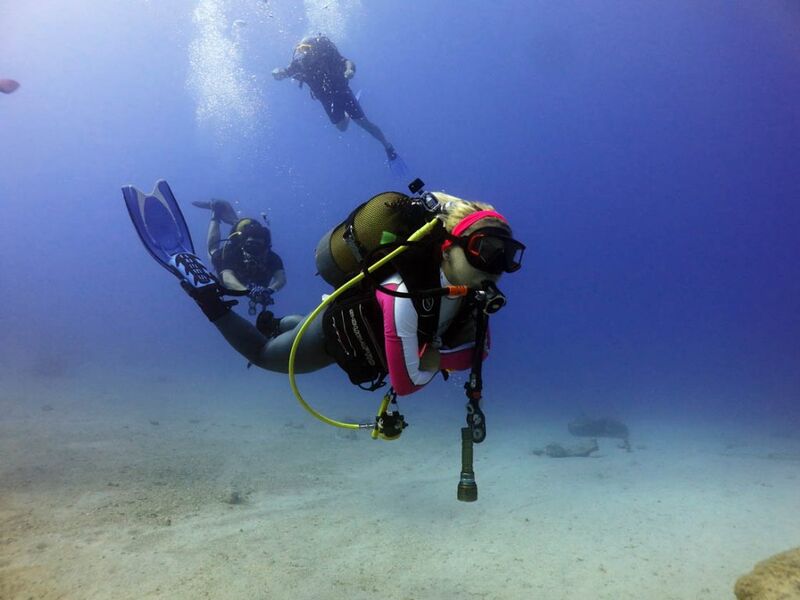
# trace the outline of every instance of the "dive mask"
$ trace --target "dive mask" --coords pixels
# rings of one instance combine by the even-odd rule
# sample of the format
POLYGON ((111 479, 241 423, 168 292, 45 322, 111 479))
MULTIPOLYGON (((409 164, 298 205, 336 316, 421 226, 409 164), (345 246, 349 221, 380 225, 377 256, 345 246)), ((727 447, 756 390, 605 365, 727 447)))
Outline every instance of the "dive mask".
POLYGON ((477 230, 465 237, 449 237, 453 244, 460 246, 464 251, 467 260, 471 266, 486 273, 498 275, 504 272, 511 273, 520 269, 522 259, 526 246, 510 236, 507 230, 497 227, 490 227, 477 230))
POLYGON ((262 239, 254 238, 247 238, 242 244, 242 248, 244 252, 251 255, 256 256, 263 254, 267 249, 266 243, 262 239))

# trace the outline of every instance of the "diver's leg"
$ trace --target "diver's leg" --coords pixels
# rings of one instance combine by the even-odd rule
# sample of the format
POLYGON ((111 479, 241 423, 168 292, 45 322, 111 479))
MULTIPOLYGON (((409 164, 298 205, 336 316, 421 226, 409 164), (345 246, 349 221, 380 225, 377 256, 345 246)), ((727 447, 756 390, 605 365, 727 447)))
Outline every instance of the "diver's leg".
MULTIPOLYGON (((284 320, 287 326, 294 324, 292 328, 271 339, 267 338, 260 333, 253 324, 231 311, 213 322, 218 329, 233 348, 254 364, 268 370, 287 374, 289 354, 296 335, 305 319, 300 316, 285 317, 281 322, 280 331, 284 331, 284 320)), ((301 340, 296 357, 295 372, 304 373, 318 370, 333 363, 333 358, 329 356, 325 350, 325 342, 321 317, 313 321, 301 340)))
POLYGON ((300 315, 290 315, 284 317, 280 319, 278 333, 284 333, 294 328, 301 322, 304 320, 304 317, 300 315))
POLYGON ((358 100, 353 93, 351 89, 348 87, 338 92, 336 99, 337 103, 341 104, 343 108, 352 120, 360 127, 382 144, 388 155, 394 152, 393 146, 386 138, 381 129, 367 118, 358 100))
POLYGON ((319 100, 325 110, 328 117, 331 122, 340 131, 345 132, 349 125, 350 117, 346 114, 344 105, 334 93, 329 93, 319 97, 319 100))
MULTIPOLYGON (((172 271, 181 279, 181 287, 193 298, 210 322, 214 324, 233 348, 254 364, 268 370, 284 373, 288 372, 289 354, 296 336, 305 318, 301 316, 285 317, 286 325, 280 324, 277 330, 282 332, 277 337, 269 338, 263 335, 256 326, 230 309, 234 302, 225 300, 216 279, 194 254, 183 252, 172 256, 169 263, 172 271)), ((320 369, 334 362, 326 351, 322 319, 315 319, 309 326, 300 343, 296 357, 295 370, 298 374, 320 369)))
POLYGON ((366 115, 359 118, 352 117, 352 120, 360 127, 381 143, 384 147, 385 150, 391 147, 391 145, 388 141, 380 128, 366 118, 366 115))

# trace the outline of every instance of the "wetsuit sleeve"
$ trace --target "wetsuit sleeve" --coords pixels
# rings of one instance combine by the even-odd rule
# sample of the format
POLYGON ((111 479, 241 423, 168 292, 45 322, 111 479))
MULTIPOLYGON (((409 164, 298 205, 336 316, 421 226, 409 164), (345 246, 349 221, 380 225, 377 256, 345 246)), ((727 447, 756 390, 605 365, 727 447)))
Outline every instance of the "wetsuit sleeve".
POLYGON ((286 277, 283 263, 281 258, 274 252, 270 251, 269 257, 268 280, 266 285, 275 292, 279 291, 286 283, 286 277))
POLYGON ((298 60, 294 60, 285 68, 285 72, 288 77, 293 77, 301 73, 302 69, 300 62, 298 60))
POLYGON ((223 251, 220 247, 210 252, 211 262, 216 272, 219 273, 225 268, 223 264, 223 251))
MULTIPOLYGON (((384 323, 384 335, 387 365, 391 384, 397 394, 403 396, 417 391, 433 379, 437 372, 427 372, 419 370, 419 345, 417 333, 418 315, 410 298, 399 298, 377 291, 376 296, 381 309, 384 323)), ((386 284, 386 288, 406 291, 405 285, 386 284)))
POLYGON ((284 266, 282 260, 279 255, 273 252, 270 252, 270 270, 274 271, 283 270, 284 266))

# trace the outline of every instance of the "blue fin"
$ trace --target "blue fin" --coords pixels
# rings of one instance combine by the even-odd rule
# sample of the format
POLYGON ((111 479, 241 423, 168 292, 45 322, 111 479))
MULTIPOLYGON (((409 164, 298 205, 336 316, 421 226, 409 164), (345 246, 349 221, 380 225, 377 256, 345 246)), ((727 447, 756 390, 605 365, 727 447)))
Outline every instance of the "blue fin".
POLYGON ((151 194, 147 195, 131 185, 122 187, 124 199, 131 219, 144 246, 156 261, 179 278, 184 277, 170 261, 174 256, 181 253, 196 254, 185 220, 168 184, 165 180, 159 180, 151 194))
POLYGON ((404 160, 399 156, 398 156, 393 160, 388 161, 389 168, 394 175, 403 178, 408 176, 409 170, 404 160))

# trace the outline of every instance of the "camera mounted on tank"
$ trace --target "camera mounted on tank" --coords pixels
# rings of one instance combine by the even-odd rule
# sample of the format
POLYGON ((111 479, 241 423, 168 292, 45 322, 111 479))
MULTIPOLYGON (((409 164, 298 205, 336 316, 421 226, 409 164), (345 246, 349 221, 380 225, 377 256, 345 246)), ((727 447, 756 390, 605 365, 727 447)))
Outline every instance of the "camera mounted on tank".
POLYGON ((415 195, 423 189, 425 184, 424 181, 419 178, 417 178, 407 185, 410 192, 415 195))
POLYGON ((409 191, 413 194, 415 199, 424 207, 427 212, 432 213, 436 213, 440 211, 440 205, 438 200, 434 194, 430 192, 424 191, 424 182, 419 178, 415 178, 408 186, 409 191))

